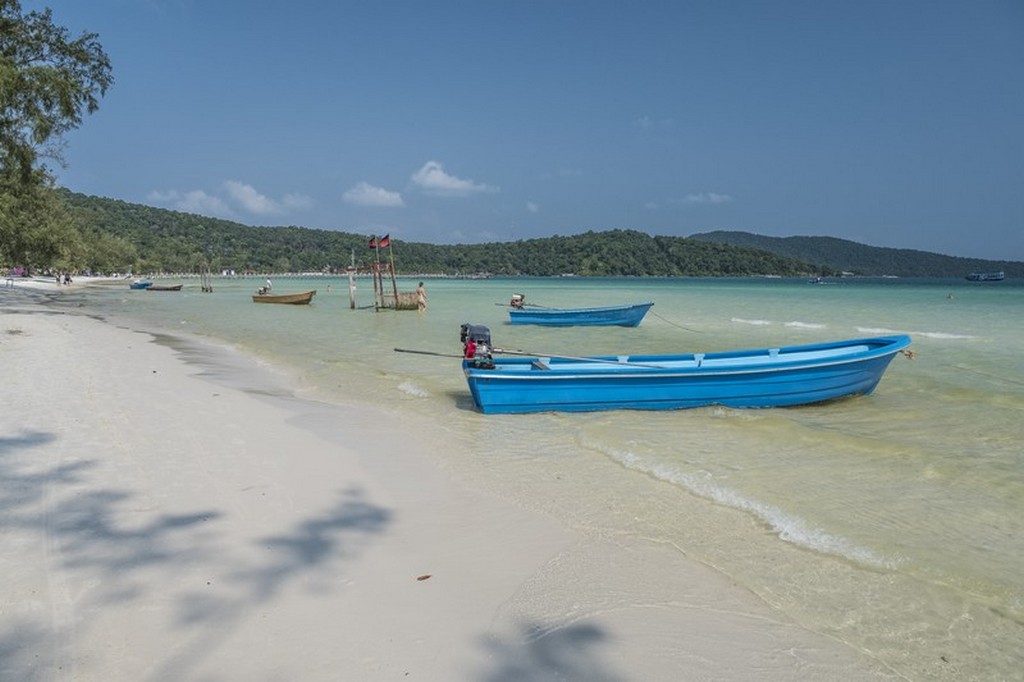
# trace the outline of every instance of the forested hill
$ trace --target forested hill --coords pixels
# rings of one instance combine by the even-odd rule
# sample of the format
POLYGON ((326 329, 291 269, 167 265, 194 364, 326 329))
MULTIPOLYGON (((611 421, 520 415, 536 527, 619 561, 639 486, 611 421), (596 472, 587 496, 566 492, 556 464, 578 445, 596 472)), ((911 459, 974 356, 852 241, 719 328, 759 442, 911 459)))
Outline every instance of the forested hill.
POLYGON ((860 275, 915 277, 963 277, 972 271, 1004 271, 1007 277, 1024 277, 1024 261, 998 261, 950 256, 915 250, 867 246, 856 242, 830 237, 797 236, 781 238, 764 236, 741 231, 717 231, 692 235, 689 239, 758 249, 813 264, 823 271, 848 272, 860 275))
MULTIPOLYGON (((845 272, 863 275, 962 277, 969 271, 1004 270, 1009 277, 1024 277, 1024 263, 957 258, 917 251, 880 248, 827 237, 770 238, 742 232, 714 232, 687 237, 652 236, 640 231, 623 229, 498 243, 439 245, 391 239, 396 268, 400 274, 476 274, 543 276, 570 274, 585 276, 739 276, 762 275, 799 276, 845 272)), ((104 272, 195 272, 206 265, 213 270, 276 272, 342 271, 354 261, 357 267, 369 266, 375 252, 368 248, 369 235, 298 227, 254 227, 223 220, 60 190, 59 194, 71 212, 87 246, 88 269, 104 272)))
MULTIPOLYGON (((192 272, 207 264, 212 270, 277 272, 340 271, 350 265, 354 256, 356 267, 369 266, 374 253, 368 246, 369 235, 295 227, 259 227, 61 190, 61 195, 90 246, 89 267, 97 271, 170 272, 192 272)), ((588 276, 721 276, 768 275, 799 276, 814 272, 811 264, 753 249, 698 241, 679 237, 656 237, 634 230, 616 230, 575 235, 485 244, 439 245, 391 240, 398 273, 464 274, 487 273, 498 275, 547 276, 565 274, 588 276)))

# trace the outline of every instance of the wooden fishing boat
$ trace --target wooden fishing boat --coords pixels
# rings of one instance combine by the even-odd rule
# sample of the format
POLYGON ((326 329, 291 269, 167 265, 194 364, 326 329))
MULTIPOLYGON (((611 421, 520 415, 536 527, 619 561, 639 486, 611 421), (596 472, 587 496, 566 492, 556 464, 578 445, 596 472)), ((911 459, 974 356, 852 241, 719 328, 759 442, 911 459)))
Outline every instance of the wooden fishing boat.
POLYGON ((550 308, 524 305, 520 307, 510 306, 509 313, 511 324, 527 324, 551 326, 614 326, 637 327, 653 304, 653 302, 596 307, 568 308, 550 308))
POLYGON ((303 292, 287 294, 256 293, 252 295, 252 301, 259 303, 271 303, 301 305, 310 303, 313 297, 316 293, 316 289, 303 292))
POLYGON ((155 285, 155 284, 145 288, 148 291, 180 291, 183 286, 182 284, 172 285, 155 285))
POLYGON ((783 407, 816 403, 857 395, 871 394, 894 356, 912 343, 909 336, 901 335, 845 340, 810 345, 721 352, 663 355, 578 357, 548 356, 490 348, 489 336, 486 327, 465 324, 463 370, 476 406, 484 413, 524 413, 548 411, 588 411, 618 409, 660 410, 719 405, 737 408, 783 407))
POLYGON ((150 288, 153 284, 152 280, 144 279, 137 279, 129 283, 130 289, 135 290, 141 290, 150 288))

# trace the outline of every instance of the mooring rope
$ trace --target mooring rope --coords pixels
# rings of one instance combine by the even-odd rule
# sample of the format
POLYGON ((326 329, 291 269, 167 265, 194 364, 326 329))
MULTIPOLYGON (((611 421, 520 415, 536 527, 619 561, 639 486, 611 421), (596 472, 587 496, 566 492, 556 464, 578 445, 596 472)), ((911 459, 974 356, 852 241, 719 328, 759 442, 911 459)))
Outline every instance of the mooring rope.
POLYGON ((649 314, 657 318, 670 325, 678 328, 683 330, 695 333, 703 333, 703 332, 680 325, 665 318, 659 314, 649 310, 649 314))

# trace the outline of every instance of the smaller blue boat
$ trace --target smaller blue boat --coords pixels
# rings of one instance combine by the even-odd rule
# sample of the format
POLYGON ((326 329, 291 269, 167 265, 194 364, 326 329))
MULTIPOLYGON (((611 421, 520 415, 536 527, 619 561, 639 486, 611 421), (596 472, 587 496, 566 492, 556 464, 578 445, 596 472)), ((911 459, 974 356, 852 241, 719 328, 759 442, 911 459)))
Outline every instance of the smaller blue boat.
POLYGON ((142 290, 147 289, 153 285, 153 283, 151 280, 143 279, 136 279, 129 284, 130 289, 137 290, 142 290))
POLYGON ((652 302, 596 307, 568 308, 526 307, 524 303, 520 308, 514 304, 509 308, 510 324, 527 324, 553 326, 612 326, 635 327, 639 325, 649 309, 653 306, 652 302))
POLYGON ((461 334, 464 349, 462 365, 475 405, 485 414, 557 411, 575 412, 618 409, 661 410, 721 405, 736 408, 760 408, 805 405, 872 393, 895 355, 901 351, 909 357, 910 336, 898 335, 837 341, 808 345, 722 352, 667 355, 577 357, 560 355, 544 356, 528 352, 497 349, 491 346, 489 330, 485 326, 464 324, 461 334), (499 355, 524 356, 506 358, 499 355))

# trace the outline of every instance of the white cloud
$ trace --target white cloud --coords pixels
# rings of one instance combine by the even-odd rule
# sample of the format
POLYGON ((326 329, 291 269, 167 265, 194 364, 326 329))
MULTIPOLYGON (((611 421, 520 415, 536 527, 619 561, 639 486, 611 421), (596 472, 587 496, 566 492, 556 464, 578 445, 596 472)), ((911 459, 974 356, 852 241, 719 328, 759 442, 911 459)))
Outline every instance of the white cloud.
POLYGON ((274 201, 255 190, 252 186, 238 181, 228 180, 223 183, 224 190, 232 200, 241 206, 244 211, 258 215, 277 214, 283 211, 274 201))
POLYGON ((173 191, 168 191, 152 190, 146 197, 148 201, 165 204, 173 203, 179 196, 177 192, 173 191))
POLYGON ((465 196, 476 193, 497 192, 498 188, 491 187, 485 184, 459 178, 445 172, 442 165, 435 161, 428 161, 415 173, 411 177, 412 181, 427 193, 451 196, 465 196))
POLYGON ((728 203, 734 200, 731 196, 723 194, 706 192, 702 193, 688 195, 682 199, 682 203, 687 204, 717 204, 728 203))
POLYGON ((233 214, 228 204, 218 197, 210 195, 201 190, 194 190, 183 193, 173 190, 168 191, 154 191, 149 193, 147 199, 157 203, 168 205, 173 209, 183 212, 228 217, 232 216, 233 214))
POLYGON ((260 216, 281 214, 291 210, 304 210, 312 207, 313 201, 309 196, 295 193, 286 194, 282 200, 278 202, 262 194, 250 185, 238 181, 228 180, 221 184, 221 195, 209 194, 203 190, 192 190, 184 193, 174 190, 149 192, 148 199, 156 203, 166 205, 178 211, 236 219, 239 211, 247 214, 260 216))
POLYGON ((347 203, 360 206, 383 207, 400 207, 405 205, 400 193, 371 185, 365 181, 361 181, 343 193, 342 198, 347 203))

